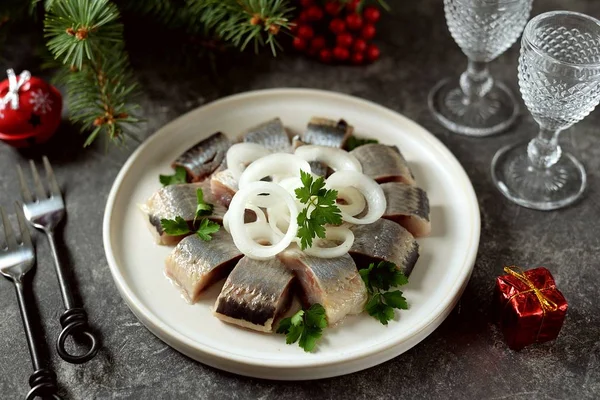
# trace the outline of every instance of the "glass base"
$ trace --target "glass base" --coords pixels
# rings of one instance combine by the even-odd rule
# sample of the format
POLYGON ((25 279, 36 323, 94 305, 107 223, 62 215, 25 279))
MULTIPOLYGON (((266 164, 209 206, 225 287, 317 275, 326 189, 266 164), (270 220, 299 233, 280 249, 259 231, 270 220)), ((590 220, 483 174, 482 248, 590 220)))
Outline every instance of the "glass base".
POLYGON ((547 169, 539 169, 530 165, 527 153, 527 142, 505 147, 497 152, 493 159, 491 168, 493 181, 501 192, 510 200, 524 207, 540 210, 552 210, 568 206, 580 198, 586 187, 586 175, 584 167, 574 156, 565 152, 556 164, 547 169))
POLYGON ((482 137, 498 133, 508 128, 514 123, 519 112, 519 107, 512 93, 503 83, 496 81, 490 91, 476 103, 465 103, 463 93, 460 87, 459 80, 449 78, 440 82, 431 90, 428 100, 429 108, 438 121, 445 127, 453 132, 469 136, 482 137))

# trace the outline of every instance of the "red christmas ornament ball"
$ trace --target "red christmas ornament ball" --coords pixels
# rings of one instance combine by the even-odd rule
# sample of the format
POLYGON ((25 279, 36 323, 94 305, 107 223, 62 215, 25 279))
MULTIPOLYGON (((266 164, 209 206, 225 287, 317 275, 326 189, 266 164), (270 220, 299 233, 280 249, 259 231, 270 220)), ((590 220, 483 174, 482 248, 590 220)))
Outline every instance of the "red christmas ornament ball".
POLYGON ((353 49, 355 53, 363 53, 365 52, 367 47, 367 43, 364 39, 360 38, 358 38, 354 41, 353 48, 353 49))
POLYGON ((18 98, 17 104, 13 104, 9 79, 0 82, 0 129, 0 139, 16 147, 24 147, 35 144, 43 143, 52 137, 58 128, 61 120, 62 104, 62 97, 59 91, 53 86, 41 79, 33 76, 26 80, 16 76, 17 82, 21 81, 17 91, 12 93, 18 98))
POLYGON ((356 14, 349 14, 346 18, 346 25, 349 30, 357 30, 361 28, 363 23, 362 18, 360 15, 356 14))
POLYGON ((293 41, 293 45, 296 50, 301 51, 305 50, 307 46, 306 40, 303 39, 303 38, 296 36, 298 37, 294 37, 293 41))
POLYGON ((365 20, 371 23, 376 23, 380 18, 381 14, 378 8, 374 6, 368 6, 366 7, 365 7, 363 12, 363 16, 365 20))
POLYGON ((375 37, 376 33, 376 29, 374 25, 370 24, 367 24, 362 28, 361 33, 361 37, 366 40, 369 40, 375 37))
POLYGON ((336 34, 340 34, 345 31, 346 27, 345 23, 342 19, 336 18, 330 22, 329 27, 330 31, 336 34))
POLYGON ((356 65, 359 65, 363 63, 364 61, 364 54, 362 53, 353 53, 351 57, 351 62, 356 65))
POLYGON ((298 37, 302 38, 307 40, 312 38, 314 34, 314 31, 312 27, 308 25, 301 25, 298 29, 297 33, 298 37))
POLYGON ((348 59, 350 54, 348 49, 347 48, 339 47, 335 47, 333 50, 333 54, 334 58, 340 61, 344 61, 348 59))
POLYGON ((311 21, 318 21, 322 19, 324 15, 323 9, 316 5, 314 5, 309 7, 306 11, 308 20, 311 21))
POLYGON ((321 36, 315 36, 311 41, 311 46, 310 44, 311 49, 314 49, 318 51, 324 48, 326 44, 326 42, 325 37, 321 36))
POLYGON ((359 5, 361 1, 362 0, 351 0, 351 1, 347 3, 346 8, 348 12, 355 12, 359 5))
POLYGON ((300 3, 302 7, 307 8, 312 5, 314 4, 314 0, 300 0, 300 3))
POLYGON ((324 63, 331 63, 333 58, 332 51, 329 49, 325 48, 321 50, 319 54, 319 59, 324 63))
POLYGON ((340 12, 341 8, 340 4, 336 1, 329 1, 325 4, 324 8, 326 13, 333 16, 337 15, 340 12))
POLYGON ((337 36, 336 41, 338 47, 348 48, 352 45, 353 39, 351 34, 349 33, 342 33, 337 36))
POLYGON ((372 44, 370 45, 369 45, 366 51, 366 58, 371 62, 375 61, 379 58, 380 54, 380 50, 379 49, 376 45, 372 44))

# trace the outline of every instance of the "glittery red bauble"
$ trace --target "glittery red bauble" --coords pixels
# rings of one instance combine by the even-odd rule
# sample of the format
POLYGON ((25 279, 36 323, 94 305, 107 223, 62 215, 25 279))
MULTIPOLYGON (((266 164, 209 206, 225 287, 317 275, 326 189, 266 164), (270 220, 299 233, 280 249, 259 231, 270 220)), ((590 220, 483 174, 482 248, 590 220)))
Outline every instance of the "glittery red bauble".
POLYGON ((361 28, 363 23, 362 18, 357 14, 349 14, 346 18, 346 25, 349 30, 357 30, 361 28))
POLYGON ((366 6, 363 12, 363 16, 365 20, 371 23, 374 23, 378 21, 380 17, 380 12, 378 8, 374 6, 366 6))
POLYGON ((344 61, 348 59, 349 57, 349 52, 347 48, 337 47, 333 49, 333 55, 336 59, 340 61, 344 61))
MULTIPOLYGON (((16 147, 22 147, 45 142, 55 133, 61 121, 62 103, 62 97, 60 93, 55 87, 36 77, 31 77, 18 88, 18 105, 15 110, 10 101, 5 104, 0 102, 0 139, 16 147)), ((0 99, 4 99, 9 93, 10 84, 8 78, 0 83, 0 99)))
POLYGON ((317 5, 313 5, 307 9, 307 17, 309 21, 318 21, 322 19, 324 15, 323 9, 317 5))
POLYGON ((348 33, 343 33, 339 35, 338 35, 336 39, 337 46, 345 48, 349 48, 352 44, 353 40, 352 36, 348 33))
POLYGON ((376 29, 374 25, 368 24, 362 28, 361 33, 361 37, 364 39, 369 40, 375 37, 376 33, 376 29))
POLYGON ((330 31, 336 34, 339 34, 345 31, 346 25, 343 20, 337 18, 335 19, 334 19, 330 22, 329 27, 330 31))
POLYGON ((353 48, 354 52, 359 53, 364 53, 367 47, 367 43, 364 39, 358 38, 354 41, 353 48))

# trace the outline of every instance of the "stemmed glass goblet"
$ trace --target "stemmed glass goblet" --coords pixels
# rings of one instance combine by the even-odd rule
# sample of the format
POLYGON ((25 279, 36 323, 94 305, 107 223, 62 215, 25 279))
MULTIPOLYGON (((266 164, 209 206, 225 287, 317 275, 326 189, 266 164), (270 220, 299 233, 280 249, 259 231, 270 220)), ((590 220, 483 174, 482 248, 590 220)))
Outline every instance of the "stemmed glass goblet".
POLYGON ((533 0, 444 0, 446 18, 451 35, 468 58, 468 69, 457 79, 446 79, 438 83, 431 91, 428 100, 429 108, 440 123, 453 132, 471 136, 486 136, 500 132, 510 126, 518 115, 518 106, 512 93, 503 83, 494 81, 488 70, 488 63, 507 50, 518 38, 528 20, 533 0))
POLYGON ((495 184, 506 197, 523 206, 535 209, 548 210, 559 208, 570 204, 580 197, 586 187, 586 175, 583 165, 572 155, 563 151, 558 143, 559 133, 587 116, 600 103, 600 21, 584 14, 564 11, 542 13, 527 24, 523 35, 519 64, 519 85, 525 103, 540 128, 538 136, 529 142, 503 148, 495 156, 492 163, 492 174, 495 184))

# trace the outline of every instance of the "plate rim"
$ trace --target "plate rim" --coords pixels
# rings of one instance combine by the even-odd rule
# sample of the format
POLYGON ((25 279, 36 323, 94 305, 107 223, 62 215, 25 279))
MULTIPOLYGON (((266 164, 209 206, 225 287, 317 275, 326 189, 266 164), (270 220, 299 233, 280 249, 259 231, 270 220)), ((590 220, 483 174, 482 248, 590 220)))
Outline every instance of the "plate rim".
MULTIPOLYGON (((111 274, 121 296, 134 315, 156 336, 171 347, 203 363, 214 366, 219 363, 205 357, 257 367, 283 369, 290 371, 310 367, 329 367, 350 362, 356 362, 388 352, 393 354, 381 361, 371 362, 369 366, 352 369, 357 371, 393 358, 415 346, 415 344, 397 354, 390 351, 395 347, 399 346, 425 331, 430 331, 416 343, 424 339, 443 322, 460 297, 469 280, 474 267, 479 245, 481 226, 480 210, 474 188, 465 170, 453 154, 438 138, 414 121, 395 111, 371 101, 346 94, 317 89, 299 88, 276 88, 249 91, 221 98, 191 110, 164 125, 146 139, 128 158, 121 168, 115 179, 108 195, 103 218, 103 243, 106 257, 111 274), (369 107, 385 114, 393 120, 399 120, 410 129, 420 131, 420 136, 426 139, 450 161, 463 175, 457 179, 463 182, 470 204, 469 208, 473 222, 469 238, 469 248, 464 257, 463 265, 468 265, 452 283, 449 290, 454 295, 447 296, 427 317, 425 323, 419 325, 400 341, 392 339, 366 348, 350 356, 290 363, 285 360, 264 359, 238 355, 234 353, 226 353, 201 344, 182 333, 170 327, 145 306, 143 302, 134 294, 121 273, 113 251, 109 234, 115 201, 122 183, 134 163, 143 151, 166 134, 162 132, 170 130, 170 126, 187 119, 196 112, 204 111, 221 106, 225 103, 272 95, 301 96, 312 96, 353 103, 363 107, 369 107), (204 357, 197 357, 200 352, 204 357)), ((265 377, 264 374, 243 373, 220 365, 219 368, 249 376, 265 377)), ((333 373, 322 377, 337 375, 333 373)))

